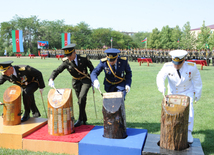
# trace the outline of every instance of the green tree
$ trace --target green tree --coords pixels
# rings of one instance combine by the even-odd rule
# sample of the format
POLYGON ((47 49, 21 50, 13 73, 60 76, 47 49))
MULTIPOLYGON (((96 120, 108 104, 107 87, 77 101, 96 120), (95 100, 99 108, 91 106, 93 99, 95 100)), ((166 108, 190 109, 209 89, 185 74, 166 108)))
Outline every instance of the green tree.
POLYGON ((109 44, 111 36, 111 33, 112 29, 108 28, 110 29, 104 28, 99 28, 97 29, 93 29, 92 32, 92 38, 93 44, 92 48, 103 48, 103 46, 108 46, 111 44, 109 44))
POLYGON ((63 33, 64 20, 59 20, 55 21, 42 21, 40 24, 40 26, 37 38, 35 39, 38 41, 48 41, 49 43, 49 48, 51 49, 55 47, 55 48, 60 49, 61 47, 61 33, 63 33))
POLYGON ((190 24, 191 23, 187 22, 182 29, 183 31, 181 32, 183 32, 181 36, 181 42, 180 40, 181 49, 191 49, 195 48, 195 43, 196 41, 195 34, 190 31, 191 29, 190 24))
POLYGON ((171 29, 168 25, 164 27, 163 27, 160 33, 160 40, 161 48, 164 49, 172 49, 172 42, 171 38, 172 34, 172 27, 171 29))
POLYGON ((29 49, 36 52, 37 46, 35 42, 35 38, 37 33, 40 26, 39 20, 36 16, 32 16, 28 18, 22 18, 16 15, 11 21, 14 23, 13 31, 14 29, 18 30, 22 30, 23 32, 23 40, 24 52, 27 53, 28 49, 29 49))
POLYGON ((198 41, 197 45, 198 50, 199 49, 208 48, 209 39, 211 35, 211 30, 210 28, 205 26, 205 21, 203 21, 203 24, 201 28, 200 29, 201 31, 198 35, 198 36, 197 40, 198 38, 197 43, 198 41))
POLYGON ((71 38, 76 44, 76 48, 79 49, 91 49, 92 47, 93 42, 92 41, 92 36, 91 38, 92 31, 89 27, 89 25, 84 22, 81 22, 74 27, 74 32, 72 34, 71 38))
POLYGON ((209 48, 211 51, 214 47, 214 32, 211 31, 211 34, 209 38, 208 37, 208 42, 209 48))
POLYGON ((149 32, 137 32, 139 33, 135 33, 132 38, 133 38, 133 42, 137 45, 137 47, 141 48, 145 48, 145 44, 142 44, 142 40, 146 39, 144 38, 149 38, 150 34, 149 32))
POLYGON ((111 38, 109 38, 109 43, 108 47, 111 47, 111 44, 110 39, 113 38, 112 47, 112 48, 123 49, 133 48, 137 48, 137 44, 133 42, 133 38, 132 40, 131 36, 128 35, 117 31, 111 31, 111 38))
MULTIPOLYGON (((5 22, 1 23, 0 28, 1 26, 0 33, 0 50, 3 51, 7 48, 7 51, 8 55, 13 55, 12 46, 12 30, 15 29, 16 22, 15 21, 11 21, 9 22, 5 22), (9 48, 10 47, 12 48, 9 48)), ((2 52, 1 54, 2 56, 4 52, 2 52)))
POLYGON ((172 40, 172 48, 175 49, 179 49, 180 48, 180 44, 181 36, 182 32, 178 25, 176 27, 172 29, 171 42, 172 40))
POLYGON ((160 48, 160 31, 156 28, 154 29, 153 29, 151 34, 150 35, 147 39, 148 43, 147 41, 147 47, 150 48, 156 48, 156 49, 160 48))

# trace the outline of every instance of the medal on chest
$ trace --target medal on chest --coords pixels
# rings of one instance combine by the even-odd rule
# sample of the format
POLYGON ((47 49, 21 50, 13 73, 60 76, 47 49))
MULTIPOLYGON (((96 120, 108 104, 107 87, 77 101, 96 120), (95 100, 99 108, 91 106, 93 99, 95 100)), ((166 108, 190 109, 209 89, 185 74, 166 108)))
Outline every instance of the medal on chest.
POLYGON ((105 67, 105 70, 107 74, 108 74, 110 70, 108 69, 110 68, 105 67))
POLYGON ((189 72, 189 78, 191 78, 191 72, 189 72))

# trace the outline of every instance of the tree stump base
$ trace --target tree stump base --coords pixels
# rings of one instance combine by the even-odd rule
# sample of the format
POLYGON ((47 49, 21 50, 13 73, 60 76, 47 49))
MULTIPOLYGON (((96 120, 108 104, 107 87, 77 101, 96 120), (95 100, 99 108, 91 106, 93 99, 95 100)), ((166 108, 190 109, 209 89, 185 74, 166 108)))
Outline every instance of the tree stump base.
POLYGON ((126 130, 126 123, 125 112, 124 101, 122 92, 114 92, 112 93, 104 93, 103 96, 103 111, 102 109, 104 120, 104 134, 103 136, 107 138, 118 139, 122 139, 127 137, 126 130))
POLYGON ((187 148, 188 146, 187 138, 188 130, 189 108, 190 99, 188 96, 182 95, 168 95, 167 97, 163 99, 162 103, 161 120, 161 126, 160 143, 160 147, 171 150, 183 150, 187 148))
POLYGON ((13 85, 6 89, 5 93, 4 91, 3 100, 3 106, 4 104, 3 111, 3 115, 2 113, 3 121, 3 125, 17 125, 21 123, 21 113, 22 115, 21 106, 21 89, 20 87, 16 85, 13 85))

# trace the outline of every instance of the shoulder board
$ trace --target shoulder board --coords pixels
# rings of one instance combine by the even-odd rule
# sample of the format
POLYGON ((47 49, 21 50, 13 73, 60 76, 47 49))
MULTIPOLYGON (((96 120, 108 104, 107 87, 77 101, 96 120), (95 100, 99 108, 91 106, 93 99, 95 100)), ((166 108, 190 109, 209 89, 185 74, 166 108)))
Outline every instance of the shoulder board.
POLYGON ((188 62, 187 64, 191 66, 194 66, 194 63, 188 62))
POLYGON ((166 62, 165 65, 167 65, 167 66, 172 64, 172 62, 166 62))
POLYGON ((107 57, 103 58, 101 60, 102 62, 107 61, 107 57))
POLYGON ((61 60, 64 61, 68 59, 67 57, 66 57, 61 60))
POLYGON ((82 57, 86 57, 88 55, 84 54, 79 55, 82 57))
POLYGON ((19 71, 24 71, 25 69, 25 67, 21 67, 20 66, 19 71))
POLYGON ((120 57, 120 59, 125 60, 127 60, 127 57, 120 57))

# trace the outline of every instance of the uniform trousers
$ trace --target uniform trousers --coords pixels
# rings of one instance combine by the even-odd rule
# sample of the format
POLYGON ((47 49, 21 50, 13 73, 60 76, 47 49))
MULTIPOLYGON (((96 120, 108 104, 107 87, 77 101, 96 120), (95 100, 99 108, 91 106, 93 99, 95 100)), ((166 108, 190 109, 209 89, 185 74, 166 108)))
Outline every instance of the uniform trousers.
POLYGON ((91 86, 91 81, 92 80, 85 78, 81 80, 76 80, 74 79, 72 80, 73 86, 74 89, 78 100, 79 110, 79 118, 77 118, 81 121, 87 122, 85 121, 87 121, 87 117, 85 109, 86 106, 87 96, 88 91, 91 86))
POLYGON ((26 86, 26 88, 22 88, 23 103, 24 105, 25 112, 25 116, 28 116, 30 114, 30 110, 31 110, 33 114, 37 112, 39 113, 39 111, 35 103, 34 93, 38 88, 38 83, 34 82, 31 83, 26 86))

